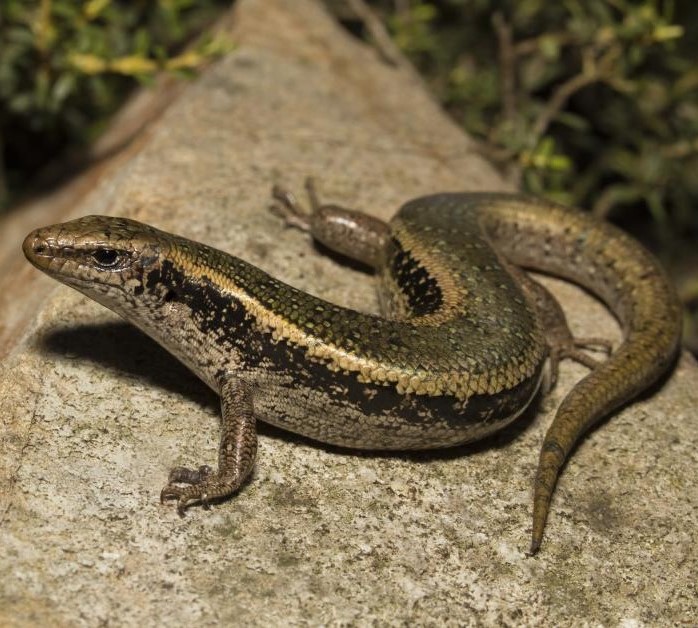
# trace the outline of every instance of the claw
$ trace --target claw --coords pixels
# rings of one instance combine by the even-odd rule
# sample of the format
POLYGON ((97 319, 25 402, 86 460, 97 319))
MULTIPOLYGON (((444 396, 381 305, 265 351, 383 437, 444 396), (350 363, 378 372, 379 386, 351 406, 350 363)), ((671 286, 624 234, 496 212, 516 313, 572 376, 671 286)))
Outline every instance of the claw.
POLYGON ((187 488, 179 487, 168 484, 162 490, 160 496, 160 501, 163 505, 166 499, 177 499, 177 512, 180 517, 184 517, 188 503, 193 498, 186 494, 187 488))
POLYGON ((164 504, 167 499, 175 498, 179 497, 176 491, 178 487, 174 487, 168 484, 161 490, 160 497, 160 504, 164 504))

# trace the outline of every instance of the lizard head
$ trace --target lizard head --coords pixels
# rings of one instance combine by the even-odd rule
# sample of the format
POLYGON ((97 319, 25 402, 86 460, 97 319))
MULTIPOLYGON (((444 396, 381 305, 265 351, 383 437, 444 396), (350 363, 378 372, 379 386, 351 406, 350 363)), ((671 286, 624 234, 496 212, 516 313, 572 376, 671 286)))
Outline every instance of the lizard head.
POLYGON ((80 291, 108 307, 118 311, 144 293, 144 289, 147 278, 153 271, 158 272, 169 249, 167 235, 149 226, 129 219, 100 216, 87 216, 72 221, 37 229, 26 237, 23 244, 23 253, 32 264, 50 276, 80 291))
MULTIPOLYGON (((23 244, 24 254, 32 264, 53 278, 75 289, 121 316, 150 336, 191 368, 213 387, 217 387, 218 363, 206 357, 220 350, 221 345, 217 336, 218 327, 234 330, 244 321, 246 311, 240 304, 241 290, 234 281, 236 268, 242 268, 244 262, 215 249, 125 218, 87 216, 75 220, 35 230, 26 237, 23 244)), ((226 364, 232 364, 237 354, 231 343, 227 343, 226 364)))
POLYGON ((36 267, 52 277, 74 287, 82 287, 83 283, 95 284, 118 285, 138 277, 147 268, 157 262, 162 245, 162 233, 151 227, 129 219, 100 216, 86 216, 75 220, 34 230, 23 241, 23 251, 28 260, 36 267))

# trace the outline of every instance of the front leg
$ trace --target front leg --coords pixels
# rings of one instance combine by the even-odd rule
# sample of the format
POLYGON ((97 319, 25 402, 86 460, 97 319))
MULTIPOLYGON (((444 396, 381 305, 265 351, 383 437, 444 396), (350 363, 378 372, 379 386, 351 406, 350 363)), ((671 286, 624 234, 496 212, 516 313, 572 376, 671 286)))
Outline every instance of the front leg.
POLYGON ((218 469, 216 473, 209 466, 204 465, 195 470, 183 467, 175 467, 170 472, 167 485, 161 490, 161 504, 167 499, 177 499, 177 511, 182 516, 190 501, 198 501, 206 507, 210 500, 226 497, 237 491, 251 473, 254 463, 257 447, 257 440, 251 387, 236 377, 230 377, 221 385, 221 400, 222 414, 218 469), (185 483, 189 486, 178 486, 185 483))

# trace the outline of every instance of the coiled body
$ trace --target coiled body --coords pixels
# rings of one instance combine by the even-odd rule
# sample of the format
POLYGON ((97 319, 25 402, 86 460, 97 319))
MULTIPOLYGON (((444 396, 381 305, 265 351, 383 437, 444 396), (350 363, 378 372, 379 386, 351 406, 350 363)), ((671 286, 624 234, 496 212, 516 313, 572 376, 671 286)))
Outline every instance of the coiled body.
POLYGON ((539 301, 517 267, 531 268, 560 276, 586 287, 606 303, 622 323, 624 340, 615 353, 574 387, 563 402, 543 444, 535 491, 532 552, 537 550, 558 471, 575 442, 591 425, 649 386, 666 370, 677 350, 680 336, 680 307, 674 291, 653 257, 631 238, 611 226, 564 207, 515 195, 483 194, 440 194, 409 201, 387 225, 347 210, 319 205, 304 227, 330 247, 374 265, 380 278, 384 316, 374 316, 343 308, 294 289, 241 260, 211 248, 126 219, 89 217, 32 232, 25 242, 25 254, 42 270, 113 309, 161 343, 222 395, 224 424, 218 474, 175 470, 162 496, 178 498, 181 511, 191 499, 203 501, 237 490, 251 468, 255 438, 253 415, 289 430, 332 444, 375 449, 417 449, 449 446, 481 438, 516 418, 529 404, 539 386, 546 355, 556 351, 555 339, 547 338, 546 300, 539 301))

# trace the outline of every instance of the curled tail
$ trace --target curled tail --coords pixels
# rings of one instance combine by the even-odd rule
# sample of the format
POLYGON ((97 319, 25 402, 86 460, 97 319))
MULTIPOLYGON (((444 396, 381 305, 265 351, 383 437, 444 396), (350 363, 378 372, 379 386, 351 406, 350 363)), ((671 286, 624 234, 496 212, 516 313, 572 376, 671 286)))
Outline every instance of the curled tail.
POLYGON ((582 213, 540 200, 511 195, 483 195, 480 201, 485 228, 498 250, 517 265, 559 276, 581 285, 607 304, 622 326, 624 339, 616 352, 575 385, 562 402, 543 442, 535 481, 531 555, 539 549, 552 495, 561 468, 574 445, 588 429, 624 403, 634 398, 658 379, 672 363, 680 344, 681 330, 681 306, 675 290, 656 259, 635 240, 615 227, 582 213))
POLYGON ((655 314, 653 326, 627 335, 619 349, 611 357, 574 386, 562 402, 547 432, 541 449, 534 490, 532 539, 529 554, 535 554, 540 546, 552 495, 561 468, 574 445, 587 430, 612 411, 639 394, 660 377, 670 364, 674 356, 680 340, 680 320, 677 314, 679 307, 672 301, 655 314))

